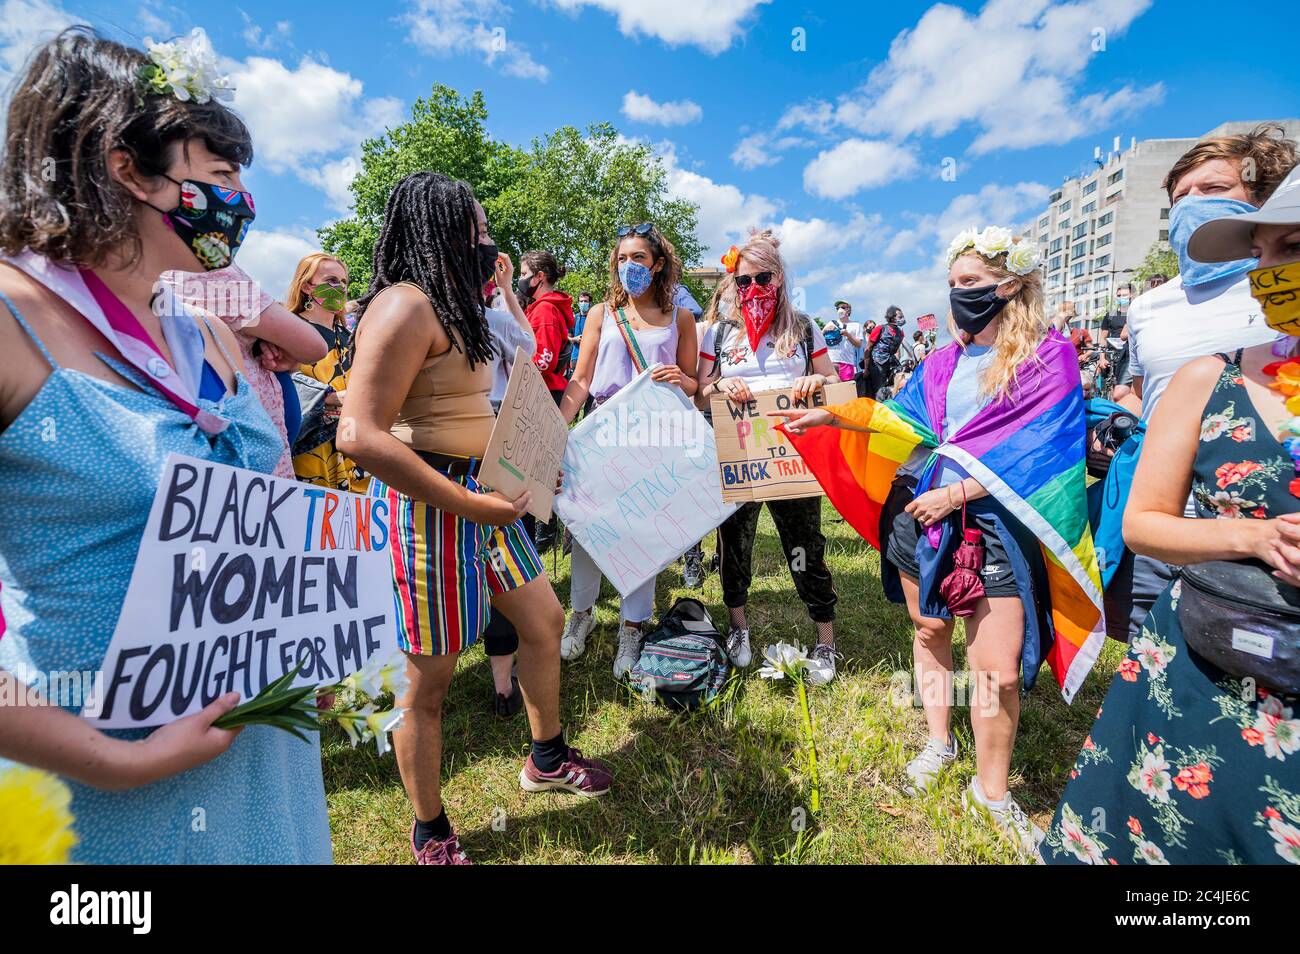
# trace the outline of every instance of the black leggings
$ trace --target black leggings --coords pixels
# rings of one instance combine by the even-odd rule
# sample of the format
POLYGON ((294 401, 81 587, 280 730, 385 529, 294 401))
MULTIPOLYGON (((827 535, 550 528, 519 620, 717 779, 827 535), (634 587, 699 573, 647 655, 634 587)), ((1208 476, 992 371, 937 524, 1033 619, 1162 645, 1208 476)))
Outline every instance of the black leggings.
MULTIPOLYGON (((814 622, 831 622, 834 618, 837 599, 831 575, 824 561, 825 539, 820 530, 822 497, 765 501, 777 530, 796 591, 814 622)), ((752 577, 752 555, 758 519, 763 502, 742 504, 719 528, 720 573, 725 604, 729 609, 745 606, 752 577)))

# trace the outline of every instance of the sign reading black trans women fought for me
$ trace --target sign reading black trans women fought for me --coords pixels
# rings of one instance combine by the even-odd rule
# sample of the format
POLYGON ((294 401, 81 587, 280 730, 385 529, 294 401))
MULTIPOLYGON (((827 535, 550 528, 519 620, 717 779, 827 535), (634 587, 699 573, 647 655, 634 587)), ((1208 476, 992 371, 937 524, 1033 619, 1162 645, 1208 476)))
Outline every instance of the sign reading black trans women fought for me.
POLYGON ((115 632, 102 666, 102 691, 82 711, 100 728, 156 727, 196 711, 232 689, 248 700, 270 682, 302 665, 298 685, 332 683, 361 668, 373 653, 395 649, 388 502, 172 454, 166 462, 115 632))

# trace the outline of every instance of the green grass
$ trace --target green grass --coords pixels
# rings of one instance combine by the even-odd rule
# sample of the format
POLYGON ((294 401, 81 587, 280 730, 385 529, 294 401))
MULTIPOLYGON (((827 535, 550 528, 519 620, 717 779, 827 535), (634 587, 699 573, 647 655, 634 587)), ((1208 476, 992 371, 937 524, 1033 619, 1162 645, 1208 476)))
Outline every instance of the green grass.
MULTIPOLYGON (((794 591, 766 510, 759 525, 749 613, 756 664, 742 675, 726 703, 714 711, 682 716, 645 702, 614 682, 611 671, 618 615, 616 593, 606 583, 598 609, 599 624, 581 661, 563 664, 562 716, 570 742, 612 764, 616 787, 603 798, 585 799, 563 793, 525 795, 517 779, 528 745, 527 719, 500 720, 488 711, 491 673, 480 646, 463 655, 447 700, 444 721, 444 801, 464 847, 476 863, 996 863, 1016 860, 1004 841, 960 809, 960 793, 975 769, 966 709, 955 709, 955 730, 964 744, 962 757, 931 794, 911 800, 900 791, 903 767, 927 736, 921 711, 898 703, 890 683, 893 672, 910 670, 911 629, 904 609, 885 602, 879 582, 877 554, 825 507, 829 562, 839 596, 836 642, 844 657, 836 683, 810 692, 818 744, 822 807, 818 817, 810 816, 796 695, 789 684, 758 679, 756 663, 763 647, 780 640, 811 646, 815 631, 794 591)), ((337 863, 409 863, 409 809, 392 754, 379 759, 371 745, 354 750, 332 725, 324 733, 325 782, 337 863)), ((1073 705, 1065 705, 1047 669, 1023 706, 1011 786, 1022 806, 1045 828, 1121 653, 1111 642, 1073 705)), ((684 594, 679 567, 669 567, 658 582, 658 613, 684 594)), ((720 627, 727 623, 718 577, 712 572, 699 595, 720 627)), ((545 560, 561 602, 568 603, 569 562, 547 553, 545 560)), ((965 665, 959 635, 956 666, 965 665)))

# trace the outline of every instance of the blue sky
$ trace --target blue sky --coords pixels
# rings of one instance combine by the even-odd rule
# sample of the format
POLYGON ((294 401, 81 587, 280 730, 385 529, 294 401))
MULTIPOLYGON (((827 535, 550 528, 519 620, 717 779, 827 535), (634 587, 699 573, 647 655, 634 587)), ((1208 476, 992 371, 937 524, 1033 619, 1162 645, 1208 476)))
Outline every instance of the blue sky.
POLYGON ((133 44, 204 28, 238 88, 235 104, 252 126, 259 157, 245 178, 260 212, 240 262, 278 293, 298 257, 315 246, 314 229, 346 213, 346 181, 361 139, 399 121, 434 82, 485 93, 493 136, 519 144, 561 125, 611 120, 625 136, 648 142, 664 158, 672 192, 699 203, 708 265, 753 225, 776 226, 808 309, 826 316, 835 296, 853 299, 857 317, 878 316, 891 301, 912 315, 945 309, 946 289, 939 257, 952 233, 965 225, 1021 223, 1042 205, 1050 188, 1088 166, 1095 144, 1107 150, 1114 138, 1194 137, 1227 120, 1294 117, 1300 108, 1300 61, 1258 43, 1264 24, 1229 18, 1222 5, 1182 0, 990 0, 986 3, 818 3, 752 0, 418 0, 245 4, 217 13, 209 3, 0 0, 0 81, 8 82, 34 44, 65 22, 86 22, 133 44))

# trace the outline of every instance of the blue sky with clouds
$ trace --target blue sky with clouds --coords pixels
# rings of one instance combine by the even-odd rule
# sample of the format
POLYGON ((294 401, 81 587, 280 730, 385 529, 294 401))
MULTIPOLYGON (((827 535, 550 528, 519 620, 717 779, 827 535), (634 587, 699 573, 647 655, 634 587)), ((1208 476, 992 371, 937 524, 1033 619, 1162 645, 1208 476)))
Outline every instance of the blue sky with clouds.
POLYGON ((362 139, 399 121, 434 82, 485 93, 494 137, 519 144, 561 125, 611 120, 625 136, 651 143, 664 161, 672 192, 698 203, 708 265, 753 225, 775 226, 809 309, 825 315, 836 296, 854 300, 858 317, 877 316, 893 301, 909 315, 945 309, 946 290, 939 256, 953 232, 968 224, 1016 224, 1042 206, 1049 188, 1089 165, 1094 145, 1108 149, 1113 139, 1195 136, 1227 120, 1290 117, 1300 111, 1300 60, 1264 45, 1268 23, 1229 16, 1222 4, 1185 0, 996 0, 956 3, 812 3, 795 0, 331 0, 231 5, 218 14, 211 3, 50 0, 0 0, 0 82, 8 83, 33 45, 63 23, 87 22, 115 38, 138 44, 204 27, 238 87, 235 104, 253 128, 258 157, 246 178, 260 212, 240 263, 278 291, 298 257, 315 247, 314 229, 347 212, 346 182, 362 139))

